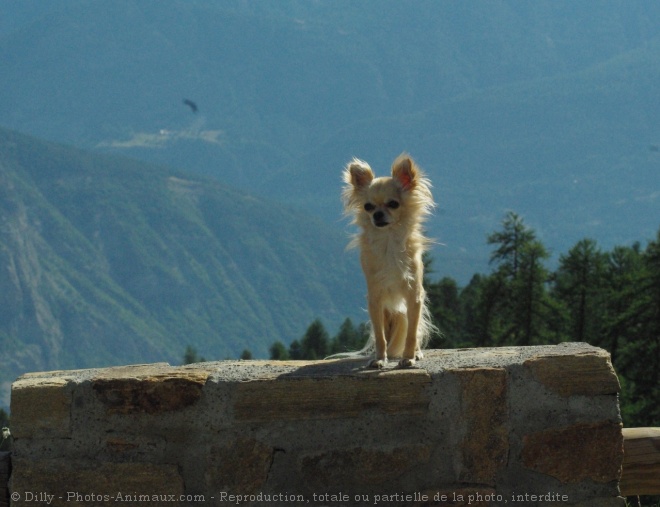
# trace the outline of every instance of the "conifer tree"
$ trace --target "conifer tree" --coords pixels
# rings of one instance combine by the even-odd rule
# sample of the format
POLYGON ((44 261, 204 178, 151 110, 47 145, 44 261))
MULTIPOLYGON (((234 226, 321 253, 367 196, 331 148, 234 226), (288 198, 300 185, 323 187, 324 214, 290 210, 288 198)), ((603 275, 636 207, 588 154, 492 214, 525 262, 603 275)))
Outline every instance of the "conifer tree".
POLYGON ((330 349, 332 354, 357 351, 363 348, 368 337, 368 331, 365 336, 365 330, 363 326, 356 327, 353 323, 350 318, 346 318, 342 324, 336 336, 332 339, 330 349))
POLYGON ((559 265, 554 278, 554 296, 560 301, 567 316, 567 332, 569 340, 599 345, 602 341, 602 325, 604 314, 604 287, 607 256, 599 249, 596 242, 590 239, 582 239, 566 254, 559 257, 559 265))
POLYGON ((549 273, 542 263, 550 256, 542 243, 536 239, 534 231, 526 226, 519 215, 509 211, 502 223, 502 230, 488 236, 488 243, 497 246, 491 257, 491 263, 497 263, 497 269, 484 284, 481 296, 483 336, 480 342, 489 341, 500 344, 528 345, 542 342, 548 335, 548 324, 553 305, 549 299, 546 285, 549 278, 549 273))
POLYGON ((462 314, 460 306, 459 291, 458 285, 454 279, 448 277, 444 277, 436 283, 427 282, 427 296, 429 300, 429 308, 435 325, 439 329, 440 333, 432 336, 429 344, 429 348, 445 348, 448 346, 457 346, 462 340, 462 314))
POLYGON ((270 356, 270 360, 285 360, 289 359, 289 353, 284 345, 281 341, 277 341, 269 348, 270 356))
POLYGON ((602 346, 609 350, 614 363, 618 363, 620 350, 628 340, 629 330, 635 328, 634 313, 629 310, 634 306, 638 296, 639 279, 643 270, 641 248, 638 243, 630 247, 617 246, 607 256, 604 279, 604 306, 603 339, 602 346))
POLYGON ((301 360, 306 358, 303 355, 302 346, 298 340, 293 340, 290 345, 288 354, 291 360, 301 360))
POLYGON ((322 323, 319 319, 315 319, 308 328, 300 343, 301 344, 302 356, 303 359, 322 359, 329 355, 329 336, 322 323))
POLYGON ((625 380, 622 398, 624 421, 628 424, 647 426, 657 425, 660 415, 660 407, 657 402, 660 397, 660 230, 655 241, 651 242, 638 258, 642 263, 637 264, 637 268, 632 274, 630 287, 622 291, 620 304, 623 310, 619 317, 620 326, 619 330, 624 335, 618 338, 621 344, 616 365, 617 371, 625 380))

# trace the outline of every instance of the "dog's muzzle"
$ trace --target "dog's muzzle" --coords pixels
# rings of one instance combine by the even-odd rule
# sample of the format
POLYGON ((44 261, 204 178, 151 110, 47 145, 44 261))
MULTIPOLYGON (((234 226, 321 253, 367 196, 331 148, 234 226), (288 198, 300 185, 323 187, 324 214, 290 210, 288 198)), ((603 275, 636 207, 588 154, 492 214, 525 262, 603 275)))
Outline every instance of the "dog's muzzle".
POLYGON ((388 225, 389 223, 385 214, 383 211, 377 211, 373 216, 373 222, 375 226, 379 227, 383 227, 388 225))

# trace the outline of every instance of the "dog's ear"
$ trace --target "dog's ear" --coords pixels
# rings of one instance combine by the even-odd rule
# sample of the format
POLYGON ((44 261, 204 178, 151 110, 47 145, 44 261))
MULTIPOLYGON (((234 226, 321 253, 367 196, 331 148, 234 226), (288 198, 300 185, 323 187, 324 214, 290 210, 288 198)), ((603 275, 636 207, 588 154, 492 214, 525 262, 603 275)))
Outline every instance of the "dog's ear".
POLYGON ((370 167, 367 163, 357 159, 353 159, 348 165, 345 172, 345 180, 356 188, 361 188, 369 185, 375 177, 370 167))
POLYGON ((401 154, 394 162, 392 166, 392 177, 401 185, 402 189, 408 191, 415 187, 418 170, 414 162, 407 154, 401 154))

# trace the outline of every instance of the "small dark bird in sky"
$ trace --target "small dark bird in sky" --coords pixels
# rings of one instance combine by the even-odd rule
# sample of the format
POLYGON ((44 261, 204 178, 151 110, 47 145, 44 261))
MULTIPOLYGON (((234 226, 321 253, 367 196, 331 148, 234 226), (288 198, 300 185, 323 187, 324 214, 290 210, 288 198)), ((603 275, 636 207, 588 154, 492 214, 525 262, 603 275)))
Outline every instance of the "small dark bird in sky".
POLYGON ((183 102, 186 105, 190 107, 193 113, 197 113, 198 111, 198 107, 195 102, 192 101, 188 99, 184 99, 183 102))

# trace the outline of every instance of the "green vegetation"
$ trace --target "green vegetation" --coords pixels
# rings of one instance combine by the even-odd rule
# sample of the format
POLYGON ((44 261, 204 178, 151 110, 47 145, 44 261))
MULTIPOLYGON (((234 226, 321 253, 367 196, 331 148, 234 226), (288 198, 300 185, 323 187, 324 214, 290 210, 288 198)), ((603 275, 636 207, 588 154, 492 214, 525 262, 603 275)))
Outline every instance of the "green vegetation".
POLYGON ((182 364, 184 365, 202 362, 204 362, 207 360, 202 356, 200 356, 195 348, 189 345, 186 349, 184 353, 182 364))
POLYGON ((287 351, 283 344, 276 342, 270 349, 272 359, 292 359, 296 360, 309 359, 321 359, 333 354, 356 351, 362 348, 367 342, 369 335, 368 327, 365 323, 355 326, 349 317, 342 324, 336 336, 331 339, 330 338, 322 323, 319 319, 314 320, 300 340, 294 340, 287 351))
MULTIPOLYGON (((427 258, 427 290, 433 319, 442 333, 432 339, 431 348, 452 348, 551 344, 567 341, 582 341, 608 350, 622 385, 621 404, 625 426, 657 426, 660 420, 660 320, 660 234, 643 249, 638 243, 628 247, 619 246, 608 252, 602 251, 594 240, 584 238, 559 259, 559 265, 553 273, 546 267, 547 249, 518 214, 508 213, 500 229, 487 237, 493 250, 491 258, 492 270, 489 274, 476 274, 464 288, 449 277, 430 282, 428 274, 433 272, 431 260, 427 258)), ((368 333, 365 324, 355 327, 348 318, 332 341, 318 319, 314 321, 301 339, 293 342, 287 351, 280 342, 271 346, 271 359, 313 359, 341 351, 360 350, 368 333)))
POLYGON ((542 262, 547 258, 546 248, 520 217, 510 212, 503 221, 501 230, 489 235, 488 242, 494 248, 492 258, 493 271, 487 275, 475 275, 466 287, 460 289, 450 278, 429 284, 429 294, 434 317, 443 334, 440 345, 451 348, 460 347, 546 344, 567 341, 582 341, 608 350, 621 380, 622 415, 626 426, 655 426, 660 420, 660 340, 660 234, 643 249, 638 243, 628 247, 619 246, 608 252, 602 251, 594 240, 584 238, 559 259, 559 265, 553 273, 542 262))
MULTIPOLYGON (((86 2, 63 0, 56 2, 3 2, 1 49, 0 106, 2 125, 44 138, 164 164, 213 177, 251 194, 283 202, 335 224, 339 216, 339 170, 351 156, 365 157, 380 174, 400 151, 408 149, 432 178, 440 206, 437 220, 428 221, 429 233, 446 245, 433 253, 451 275, 465 285, 473 273, 487 271, 488 248, 482 237, 497 226, 502 208, 520 210, 543 234, 543 240, 562 253, 583 236, 596 237, 604 246, 653 235, 657 226, 660 126, 657 93, 660 76, 660 2, 637 0, 622 2, 429 2, 414 7, 400 2, 242 2, 234 1, 86 2), (181 101, 184 94, 198 103, 196 116, 181 101)), ((191 209, 190 218, 199 225, 199 216, 191 209)))
POLYGON ((86 153, 0 129, 0 305, 0 407, 9 405, 9 384, 23 372, 92 367, 159 361, 179 362, 187 344, 195 347, 195 354, 185 360, 199 360, 197 352, 210 360, 239 356, 245 348, 264 358, 272 341, 289 341, 297 330, 297 323, 319 317, 338 326, 346 315, 359 315, 363 289, 353 283, 359 276, 358 265, 345 261, 345 235, 320 221, 272 202, 257 199, 205 178, 185 176, 167 169, 125 159, 86 153))

